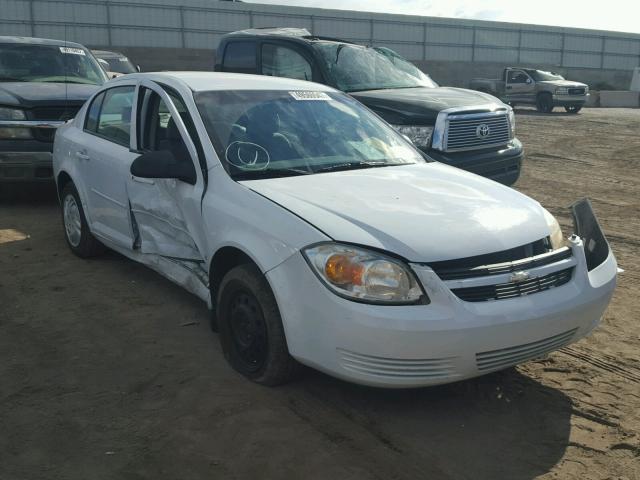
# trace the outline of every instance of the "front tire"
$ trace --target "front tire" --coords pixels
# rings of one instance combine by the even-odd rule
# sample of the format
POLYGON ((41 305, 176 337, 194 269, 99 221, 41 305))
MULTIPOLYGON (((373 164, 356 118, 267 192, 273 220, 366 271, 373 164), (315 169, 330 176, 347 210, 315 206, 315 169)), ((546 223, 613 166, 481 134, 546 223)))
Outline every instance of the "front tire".
POLYGON ((274 296, 264 276, 253 264, 243 264, 232 269, 224 277, 219 287, 216 305, 217 320, 221 344, 225 357, 234 369, 254 382, 269 386, 275 386, 289 382, 299 373, 301 366, 289 353, 281 318, 274 296))
POLYGON ((552 95, 548 93, 542 93, 538 95, 536 102, 536 107, 539 112, 544 113, 551 113, 554 108, 552 95))
POLYGON ((566 112, 574 114, 576 114, 581 111, 582 107, 583 106, 565 106, 565 108, 566 112))
POLYGON ((65 238, 69 247, 74 254, 82 258, 88 258, 96 256, 104 252, 105 248, 91 233, 87 222, 77 190, 73 184, 69 181, 64 187, 61 194, 62 214, 62 221, 65 234, 65 238))

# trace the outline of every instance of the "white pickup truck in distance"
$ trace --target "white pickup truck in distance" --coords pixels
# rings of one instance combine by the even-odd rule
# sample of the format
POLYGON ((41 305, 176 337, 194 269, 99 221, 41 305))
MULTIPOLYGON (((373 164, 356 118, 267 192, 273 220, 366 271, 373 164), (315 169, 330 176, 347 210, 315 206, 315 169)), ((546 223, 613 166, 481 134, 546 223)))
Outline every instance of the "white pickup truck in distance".
POLYGON ((476 78, 471 80, 469 88, 494 95, 512 106, 519 104, 530 104, 535 105, 538 111, 545 113, 551 113, 556 106, 563 106, 568 113, 578 113, 586 102, 589 95, 589 86, 583 83, 565 80, 561 75, 551 72, 528 68, 517 68, 509 67, 504 69, 501 79, 492 79, 476 78))

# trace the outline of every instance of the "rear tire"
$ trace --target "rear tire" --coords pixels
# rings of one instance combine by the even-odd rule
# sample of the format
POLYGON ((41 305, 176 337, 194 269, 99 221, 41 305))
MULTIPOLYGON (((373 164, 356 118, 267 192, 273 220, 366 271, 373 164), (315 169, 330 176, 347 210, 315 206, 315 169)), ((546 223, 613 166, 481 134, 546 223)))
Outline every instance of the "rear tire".
POLYGON ((91 234, 78 193, 73 183, 69 182, 64 187, 61 194, 62 216, 62 221, 65 234, 65 238, 69 247, 74 254, 81 258, 89 258, 99 255, 105 251, 105 247, 91 234))
POLYGON ((583 106, 565 106, 565 108, 566 112, 574 114, 576 114, 581 111, 582 107, 583 106))
POLYGON ((251 380, 262 385, 274 386, 286 383, 295 378, 301 370, 301 366, 289 353, 281 318, 274 296, 263 274, 253 264, 243 264, 232 269, 224 277, 218 289, 216 308, 217 325, 219 329, 220 340, 225 357, 234 369, 251 380))
POLYGON ((551 113, 554 109, 552 96, 548 93, 541 93, 537 96, 536 103, 536 107, 539 112, 544 113, 551 113))

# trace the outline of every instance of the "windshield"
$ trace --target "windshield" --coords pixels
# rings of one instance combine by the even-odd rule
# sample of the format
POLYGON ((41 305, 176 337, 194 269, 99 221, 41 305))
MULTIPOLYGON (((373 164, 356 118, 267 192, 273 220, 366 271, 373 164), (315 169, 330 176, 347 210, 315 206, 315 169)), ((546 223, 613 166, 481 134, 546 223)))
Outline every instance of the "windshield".
POLYGON ((0 81, 79 83, 83 84, 100 85, 107 80, 105 74, 96 61, 86 50, 80 48, 49 45, 15 44, 0 44, 0 81))
POLYGON ((410 63, 391 50, 374 48, 333 42, 318 42, 313 45, 323 58, 328 72, 336 87, 346 92, 381 89, 406 88, 425 87, 434 88, 438 85, 410 63))
POLYGON ((417 150, 393 129, 352 98, 340 93, 309 91, 208 91, 195 93, 194 98, 213 144, 225 168, 232 178, 239 180, 322 173, 332 171, 421 163, 426 161, 417 150))
POLYGON ((109 65, 108 71, 111 72, 121 73, 123 74, 136 73, 137 69, 135 65, 125 56, 113 57, 105 57, 97 56, 108 63, 109 65))
POLYGON ((544 81, 565 80, 561 75, 550 72, 538 70, 527 70, 527 73, 529 73, 535 81, 544 81))

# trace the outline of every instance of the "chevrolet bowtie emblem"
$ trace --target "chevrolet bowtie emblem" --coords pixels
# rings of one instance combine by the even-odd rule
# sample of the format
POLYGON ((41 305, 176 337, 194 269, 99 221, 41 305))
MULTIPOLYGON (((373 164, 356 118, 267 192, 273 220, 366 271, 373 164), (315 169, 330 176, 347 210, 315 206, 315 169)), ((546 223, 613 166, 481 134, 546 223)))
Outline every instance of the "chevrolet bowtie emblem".
POLYGON ((515 272, 510 276, 509 281, 512 283, 520 283, 530 279, 531 275, 527 272, 523 271, 518 271, 520 272, 515 272))

